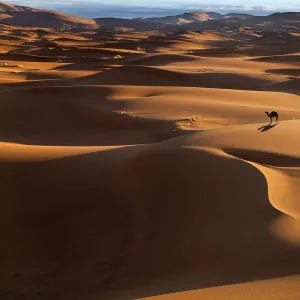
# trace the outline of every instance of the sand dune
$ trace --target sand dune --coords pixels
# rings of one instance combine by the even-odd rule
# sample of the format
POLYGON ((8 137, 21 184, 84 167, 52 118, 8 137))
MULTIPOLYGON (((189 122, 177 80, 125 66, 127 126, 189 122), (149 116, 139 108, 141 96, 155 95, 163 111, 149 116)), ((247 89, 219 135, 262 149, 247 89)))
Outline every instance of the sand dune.
POLYGON ((297 77, 281 82, 272 84, 267 88, 273 91, 282 91, 288 93, 293 93, 299 95, 300 93, 300 87, 299 85, 300 81, 297 77))
POLYGON ((28 7, 9 4, 5 3, 1 1, 0 6, 1 11, 4 11, 8 18, 2 18, 1 23, 9 25, 28 26, 34 27, 57 28, 61 28, 65 26, 74 26, 86 28, 97 28, 95 21, 78 17, 75 17, 61 13, 57 12, 44 10, 34 9, 28 7))
POLYGON ((172 34, 168 35, 175 37, 188 40, 193 39, 197 41, 230 41, 234 40, 233 38, 223 35, 211 32, 199 31, 183 31, 179 32, 176 32, 172 34))
POLYGON ((267 73, 281 74, 285 75, 296 76, 300 76, 300 68, 296 68, 298 69, 276 69, 266 70, 267 73))
MULTIPOLYGON (((111 86, 88 86, 44 87, 24 89, 20 91, 8 91, 3 93, 2 108, 0 115, 0 136, 6 140, 28 143, 32 140, 36 143, 57 144, 73 143, 85 144, 89 142, 94 145, 106 143, 115 143, 129 144, 131 139, 138 143, 151 142, 173 137, 184 129, 189 130, 220 127, 224 124, 238 124, 267 120, 263 115, 265 111, 275 109, 281 111, 280 120, 300 119, 298 96, 279 93, 241 91, 231 90, 167 87, 145 87, 111 86), (124 132, 132 131, 132 136, 124 137, 124 132), (14 116, 19 116, 17 123, 14 116), (115 134, 109 132, 113 129, 115 134), (86 95, 90 95, 87 100, 86 95)), ((51 81, 52 86, 58 81, 51 81)), ((35 85, 41 85, 38 81, 35 85)))
POLYGON ((12 67, 12 68, 9 73, 7 69, 5 70, 6 71, 1 73, 3 77, 1 77, 5 80, 20 82, 20 81, 25 82, 28 80, 36 80, 57 79, 65 79, 74 78, 82 76, 86 76, 96 72, 82 71, 78 71, 74 72, 70 71, 62 71, 58 73, 58 72, 50 70, 45 71, 35 70, 29 70, 17 68, 12 67), (7 76, 4 75, 9 75, 7 76))
POLYGON ((139 66, 121 66, 123 67, 116 68, 94 75, 89 76, 85 78, 80 78, 77 82, 82 85, 91 85, 95 84, 102 85, 125 85, 158 86, 156 85, 165 86, 190 86, 216 88, 231 89, 238 89, 251 90, 260 89, 269 84, 273 83, 270 77, 265 78, 257 77, 253 74, 239 74, 210 72, 192 73, 179 72, 151 67, 139 66))
POLYGON ((299 276, 292 276, 290 277, 278 278, 269 280, 259 281, 248 283, 228 285, 223 286, 215 288, 209 288, 198 290, 191 291, 187 292, 182 292, 155 297, 147 298, 139 298, 144 300, 153 299, 157 300, 180 299, 208 299, 212 298, 216 300, 229 299, 245 299, 254 300, 260 297, 267 300, 280 299, 297 299, 300 293, 298 284, 299 276))
POLYGON ((109 20, 119 31, 94 28, 94 20, 83 20, 57 13, 43 11, 0 3, 0 23, 13 19, 21 22, 13 25, 0 25, 0 199, 0 231, 3 242, 0 248, 0 298, 6 300, 16 299, 99 300, 156 299, 277 300, 296 299, 300 297, 299 278, 300 256, 300 206, 298 200, 300 177, 299 37, 295 29, 285 26, 288 19, 297 20, 297 14, 258 17, 230 14, 226 16, 209 13, 195 13, 157 20, 109 20), (270 124, 266 112, 279 112, 279 122, 270 124), (128 23, 144 28, 143 32, 126 31, 132 27, 120 26, 128 23), (215 26, 213 31, 200 31, 201 26, 215 26), (37 14, 45 20, 30 18, 37 14))
POLYGON ((197 58, 185 55, 167 54, 168 55, 160 54, 156 54, 158 55, 153 55, 146 57, 144 57, 133 60, 131 64, 135 65, 150 66, 156 66, 167 65, 171 63, 184 62, 190 61, 192 62, 197 60, 197 58))
MULTIPOLYGON (((69 295, 76 298, 78 294, 96 293, 102 297, 113 297, 116 289, 135 286, 135 292, 128 295, 128 299, 175 290, 178 282, 184 282, 180 290, 205 287, 212 278, 217 285, 243 280, 263 279, 272 275, 277 277, 297 272, 298 249, 279 241, 269 230, 272 220, 281 214, 270 203, 283 213, 296 215, 300 212, 293 195, 292 189, 297 187, 297 177, 291 179, 273 165, 258 166, 251 156, 226 154, 228 147, 251 151, 269 152, 277 145, 274 137, 289 134, 286 138, 292 148, 284 147, 275 150, 277 154, 293 156, 299 160, 300 154, 296 151, 298 139, 291 127, 299 125, 299 121, 281 122, 269 135, 263 134, 256 129, 262 124, 254 124, 203 132, 157 144, 104 151, 96 148, 70 148, 53 147, 44 149, 38 146, 29 146, 25 152, 20 145, 3 146, 1 157, 7 161, 16 161, 11 171, 2 163, 2 179, 10 186, 16 177, 24 177, 17 192, 27 199, 26 206, 20 202, 15 204, 22 213, 25 227, 15 228, 12 235, 22 241, 23 251, 5 251, 14 247, 14 240, 9 239, 3 253, 7 258, 4 269, 13 265, 23 279, 31 283, 26 286, 27 294, 36 289, 51 296, 51 289, 43 288, 42 284, 32 280, 37 275, 47 282, 52 263, 59 264, 62 268, 57 279, 60 297, 64 297, 67 285, 81 282, 92 272, 100 272, 95 280, 89 279, 88 283, 69 295), (173 187, 172 191, 155 176, 157 168, 173 187), (284 256, 291 258, 283 263, 262 270, 262 265, 268 265, 284 256), (291 186, 286 192, 292 191, 289 196, 278 192, 286 185, 291 186), (44 180, 50 168, 57 176, 44 180), (41 204, 38 200, 45 189, 49 191, 41 204), (113 182, 119 188, 111 190, 105 183, 113 182), (72 213, 66 220, 63 211, 71 208, 72 213), (107 233, 100 230, 106 223, 111 224, 107 233), (69 266, 75 264, 79 272, 74 275, 69 266), (35 271, 27 274, 28 265, 34 266, 35 271), (88 258, 84 262, 79 258, 88 252, 88 258), (48 188, 54 185, 61 188, 52 191, 48 188), (24 262, 20 265, 16 259, 16 254, 24 262), (18 161, 26 159, 27 164, 19 165, 18 161), (61 201, 64 194, 69 195, 68 200, 61 201), (47 160, 38 164, 32 162, 40 159, 47 160), (129 224, 120 231, 119 224, 129 224), (68 155, 77 155, 70 158, 57 159, 68 155), (99 188, 90 190, 97 181, 99 188), (205 278, 201 284, 194 278, 205 278), (123 208, 122 213, 117 213, 121 204, 123 208), (221 268, 217 275, 210 273, 221 268), (59 241, 60 251, 54 247, 59 241), (200 177, 203 184, 197 186, 200 177), (33 243, 39 236, 39 244, 33 243), (169 232, 168 238, 164 234, 165 230, 169 232), (136 190, 137 179, 140 188, 136 190), (85 152, 94 154, 78 155, 85 152), (55 225, 50 221, 55 218, 55 225), (73 224, 72 230, 67 226, 73 224), (116 239, 122 235, 123 239, 116 239)), ((6 228, 14 223, 14 213, 8 218, 1 219, 6 228)), ((6 278, 6 282, 14 289, 16 280, 6 278)), ((264 155, 257 153, 265 165, 264 155)), ((1 204, 7 206, 7 202, 1 204)))
POLYGON ((261 62, 268 61, 266 62, 270 61, 276 63, 294 63, 298 65, 300 64, 299 62, 300 56, 300 55, 272 55, 270 56, 257 58, 252 60, 259 61, 263 61, 261 62))
POLYGON ((0 162, 20 162, 45 161, 74 156, 89 153, 114 149, 118 147, 62 147, 40 146, 35 146, 16 144, 6 143, 2 143, 0 151, 0 162))

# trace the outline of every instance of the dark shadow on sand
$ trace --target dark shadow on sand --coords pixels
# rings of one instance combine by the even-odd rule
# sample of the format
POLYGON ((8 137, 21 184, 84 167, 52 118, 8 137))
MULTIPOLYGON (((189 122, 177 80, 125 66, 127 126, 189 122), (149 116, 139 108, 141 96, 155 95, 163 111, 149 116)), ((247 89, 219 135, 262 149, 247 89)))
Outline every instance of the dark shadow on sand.
POLYGON ((263 126, 257 129, 260 130, 262 132, 268 131, 269 130, 275 127, 278 123, 272 124, 270 122, 270 124, 263 126))

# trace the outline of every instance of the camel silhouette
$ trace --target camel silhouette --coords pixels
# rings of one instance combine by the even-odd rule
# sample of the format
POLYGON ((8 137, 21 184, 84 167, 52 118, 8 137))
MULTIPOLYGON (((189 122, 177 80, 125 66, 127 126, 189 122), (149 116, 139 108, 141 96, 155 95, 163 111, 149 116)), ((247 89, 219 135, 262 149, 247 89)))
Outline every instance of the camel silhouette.
POLYGON ((279 116, 277 112, 273 111, 271 113, 265 112, 270 119, 270 125, 273 121, 273 118, 276 118, 276 122, 274 123, 277 123, 278 119, 279 116))

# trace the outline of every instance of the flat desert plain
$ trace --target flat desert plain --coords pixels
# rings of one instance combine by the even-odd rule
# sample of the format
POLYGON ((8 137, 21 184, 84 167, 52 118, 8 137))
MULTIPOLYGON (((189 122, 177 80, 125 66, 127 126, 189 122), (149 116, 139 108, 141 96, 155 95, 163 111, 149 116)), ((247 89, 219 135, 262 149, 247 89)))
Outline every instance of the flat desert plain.
POLYGON ((265 33, 261 35, 247 30, 237 33, 210 31, 181 31, 170 34, 154 31, 133 32, 121 28, 117 31, 92 29, 58 30, 2 24, 0 38, 0 229, 1 235, 0 258, 0 298, 4 300, 33 299, 54 300, 119 300, 123 299, 180 300, 188 299, 221 300, 300 300, 300 82, 300 38, 298 33, 265 33), (266 112, 277 111, 280 120, 271 124, 266 112))

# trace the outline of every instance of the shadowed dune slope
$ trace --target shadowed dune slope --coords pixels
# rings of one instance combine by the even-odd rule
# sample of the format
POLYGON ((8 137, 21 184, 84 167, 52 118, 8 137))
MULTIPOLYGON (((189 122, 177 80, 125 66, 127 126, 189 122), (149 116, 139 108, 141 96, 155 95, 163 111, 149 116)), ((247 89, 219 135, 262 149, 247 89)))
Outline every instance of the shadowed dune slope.
POLYGON ((12 144, 1 148, 0 176, 6 187, 1 193, 1 230, 7 242, 1 249, 1 257, 6 256, 1 273, 1 282, 14 291, 15 298, 24 293, 30 297, 37 291, 50 297, 81 299, 82 295, 96 295, 104 299, 129 299, 199 288, 236 282, 295 274, 299 268, 299 251, 275 236, 269 226, 282 214, 299 216, 300 211, 293 191, 298 189, 298 176, 288 177, 285 169, 279 169, 275 166, 287 155, 299 161, 299 136, 291 127, 299 125, 299 121, 286 121, 271 129, 269 136, 256 130, 260 123, 208 131, 174 139, 158 144, 112 149, 90 147, 80 148, 43 147, 12 144), (277 164, 266 159, 282 135, 286 140, 275 150, 278 155, 277 164), (27 282, 26 286, 16 286, 18 281, 6 270, 13 270, 27 282), (46 285, 50 278, 56 282, 55 292, 46 285), (18 179, 18 190, 9 191, 18 179), (68 286, 76 284, 76 290, 68 291, 68 286), (57 176, 48 177, 49 170, 57 176), (15 226, 17 219, 22 226, 15 226), (22 243, 22 250, 15 244, 22 243), (244 151, 250 151, 253 155, 247 155, 244 151), (53 272, 59 267, 61 272, 53 272), (26 203, 20 199, 27 199, 26 203))
POLYGON ((252 61, 265 62, 283 63, 294 63, 298 65, 300 65, 300 55, 270 55, 272 56, 258 57, 260 58, 251 59, 252 61))
POLYGON ((282 82, 280 82, 271 84, 267 87, 264 89, 268 90, 275 91, 280 91, 288 93, 293 93, 299 95, 300 95, 300 79, 299 79, 296 77, 291 77, 293 78, 282 82))
POLYGON ((245 74, 219 73, 186 73, 160 69, 158 68, 142 66, 123 66, 121 67, 115 68, 101 73, 76 80, 76 84, 87 85, 124 85, 159 86, 189 86, 214 88, 235 89, 259 89, 268 84, 273 82, 267 78, 257 78, 257 77, 245 74))
POLYGON ((166 65, 171 63, 184 62, 192 62, 198 59, 187 55, 186 55, 166 54, 160 54, 158 55, 154 55, 146 57, 135 59, 128 63, 129 64, 143 66, 159 66, 166 65))
POLYGON ((264 112, 275 109, 280 111, 280 120, 300 119, 300 106, 297 95, 278 93, 260 92, 183 87, 162 87, 94 86, 47 86, 43 87, 17 89, 1 93, 0 130, 0 140, 29 144, 60 145, 112 145, 156 142, 186 133, 184 130, 214 128, 219 127, 225 124, 243 124, 249 122, 269 121, 264 112))
MULTIPOLYGON (((128 103, 120 101, 109 101, 109 96, 115 91, 108 87, 70 87, 43 87, 28 89, 21 91, 8 91, 2 93, 0 120, 1 125, 0 136, 2 140, 39 144, 62 145, 77 144, 82 145, 106 145, 146 143, 164 140, 179 135, 173 131, 176 127, 174 122, 136 117, 127 111, 128 103), (88 93, 92 97, 85 98, 88 93)), ((137 89, 136 93, 144 94, 137 89)))

